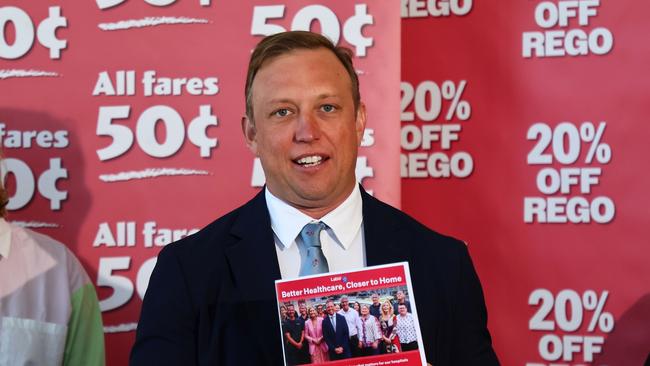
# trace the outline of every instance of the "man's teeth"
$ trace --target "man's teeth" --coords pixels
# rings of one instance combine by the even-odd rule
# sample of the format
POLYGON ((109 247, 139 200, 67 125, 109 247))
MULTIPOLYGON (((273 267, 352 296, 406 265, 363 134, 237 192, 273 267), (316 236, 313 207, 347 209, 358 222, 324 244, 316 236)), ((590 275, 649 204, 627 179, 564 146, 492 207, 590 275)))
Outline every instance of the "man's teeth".
POLYGON ((321 163, 322 161, 322 157, 320 156, 308 156, 297 160, 296 162, 301 165, 308 167, 317 165, 321 163))

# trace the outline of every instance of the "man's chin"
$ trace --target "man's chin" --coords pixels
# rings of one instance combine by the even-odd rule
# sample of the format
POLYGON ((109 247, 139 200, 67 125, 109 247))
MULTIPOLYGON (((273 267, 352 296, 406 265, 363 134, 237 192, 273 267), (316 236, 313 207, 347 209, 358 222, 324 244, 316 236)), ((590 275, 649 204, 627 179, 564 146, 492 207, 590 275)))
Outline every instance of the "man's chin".
POLYGON ((316 184, 304 184, 295 188, 293 192, 291 201, 297 206, 304 208, 321 208, 329 206, 339 200, 339 195, 334 188, 327 186, 318 184, 320 182, 315 182, 316 184))

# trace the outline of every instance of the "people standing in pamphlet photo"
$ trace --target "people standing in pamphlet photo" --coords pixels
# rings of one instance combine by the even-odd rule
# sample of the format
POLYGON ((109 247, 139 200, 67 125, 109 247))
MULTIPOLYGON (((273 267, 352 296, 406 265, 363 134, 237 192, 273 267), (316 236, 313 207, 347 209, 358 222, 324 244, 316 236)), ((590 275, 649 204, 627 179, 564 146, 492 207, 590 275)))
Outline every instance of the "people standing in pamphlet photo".
POLYGON ((403 303, 406 307, 408 312, 411 312, 411 307, 410 303, 406 298, 404 292, 400 290, 401 291, 397 291, 395 296, 396 298, 395 303, 394 301, 393 306, 394 312, 397 316, 398 312, 398 306, 403 303))
POLYGON ((350 339, 348 325, 345 317, 337 313, 335 309, 334 301, 330 300, 326 304, 327 315, 323 322, 323 335, 328 347, 330 360, 337 360, 352 358, 349 339, 350 339))
POLYGON ((337 311, 337 313, 343 316, 346 320, 349 333, 349 347, 351 351, 351 356, 356 357, 360 355, 359 338, 359 334, 361 325, 359 315, 357 311, 350 306, 348 296, 342 296, 340 299, 340 310, 337 311))
POLYGON ((307 307, 305 303, 304 302, 300 302, 298 307, 299 309, 299 316, 303 321, 303 322, 307 320, 308 318, 307 307))
POLYGON ((287 306, 287 317, 282 324, 282 329, 285 339, 285 352, 287 364, 291 366, 295 365, 308 364, 309 362, 309 356, 307 343, 305 339, 305 321, 296 315, 295 306, 291 304, 287 306))
POLYGON ((397 333, 396 322, 397 324, 397 315, 394 314, 392 304, 391 302, 387 300, 381 306, 381 314, 379 318, 381 331, 382 331, 382 344, 381 353, 396 353, 401 352, 401 347, 397 333))
POLYGON ((380 354, 379 346, 379 342, 382 338, 379 321, 376 317, 370 314, 369 304, 362 304, 361 309, 360 321, 359 340, 360 356, 368 356, 380 354))
POLYGON ((399 338, 402 351, 409 351, 418 349, 417 336, 417 330, 414 319, 411 313, 409 313, 405 304, 398 305, 398 310, 396 330, 397 335, 399 338))
POLYGON ((356 302, 353 302, 352 307, 353 309, 359 313, 360 313, 360 308, 361 306, 359 302, 358 301, 354 301, 356 302))
POLYGON ((287 309, 285 305, 282 305, 279 307, 280 309, 281 322, 284 322, 287 318, 287 309))
POLYGON ((328 347, 323 335, 323 318, 319 316, 315 308, 309 306, 308 311, 309 318, 305 323, 305 338, 308 342, 309 346, 309 351, 312 365, 329 361, 328 347))
POLYGON ((379 318, 381 314, 381 304, 379 298, 379 294, 377 293, 373 293, 371 297, 372 303, 370 306, 370 314, 371 314, 376 317, 379 318))
MULTIPOLYGON (((166 246, 160 252, 144 298, 130 365, 283 365, 283 344, 285 336, 272 309, 276 309, 275 280, 325 273, 348 271, 381 264, 408 262, 414 291, 418 294, 416 305, 428 310, 418 314, 427 362, 440 366, 456 364, 498 365, 487 327, 487 313, 480 281, 474 269, 467 247, 462 241, 436 233, 400 211, 371 196, 356 182, 355 169, 358 152, 367 122, 366 107, 361 100, 358 77, 349 50, 336 46, 322 35, 303 31, 290 31, 266 37, 255 48, 251 55, 244 91, 246 108, 241 124, 245 142, 254 155, 259 158, 266 177, 266 185, 252 200, 215 221, 197 233, 166 246)), ((334 312, 334 302, 328 302, 322 330, 332 356, 350 356, 350 334, 345 317, 334 312)))

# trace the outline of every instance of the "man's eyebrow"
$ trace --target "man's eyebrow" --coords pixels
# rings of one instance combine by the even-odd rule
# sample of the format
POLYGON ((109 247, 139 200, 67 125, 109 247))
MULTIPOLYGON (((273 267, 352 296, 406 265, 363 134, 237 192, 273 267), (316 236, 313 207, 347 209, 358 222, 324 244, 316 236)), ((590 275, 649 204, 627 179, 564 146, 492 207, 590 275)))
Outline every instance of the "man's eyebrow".
MULTIPOLYGON (((266 104, 275 104, 290 103, 294 103, 294 100, 293 100, 289 98, 274 98, 269 100, 266 104)), ((336 98, 340 97, 336 94, 326 93, 321 93, 323 94, 319 94, 316 98, 317 100, 321 100, 329 98, 336 98)))
POLYGON ((317 99, 324 99, 332 97, 335 98, 339 96, 335 94, 333 94, 324 93, 317 96, 317 99))
POLYGON ((284 103, 291 103, 292 101, 291 99, 287 98, 275 98, 268 101, 269 104, 284 103))

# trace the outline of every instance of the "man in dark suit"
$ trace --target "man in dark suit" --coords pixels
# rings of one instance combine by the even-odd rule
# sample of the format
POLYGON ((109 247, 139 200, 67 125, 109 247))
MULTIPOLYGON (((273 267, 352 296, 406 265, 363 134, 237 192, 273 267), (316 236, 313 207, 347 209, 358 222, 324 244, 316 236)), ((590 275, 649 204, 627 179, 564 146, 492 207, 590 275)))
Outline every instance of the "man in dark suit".
POLYGON ((349 54, 320 35, 307 32, 288 32, 264 38, 251 55, 246 85, 246 114, 241 123, 248 147, 260 158, 266 177, 266 188, 249 202, 215 221, 199 232, 167 246, 161 250, 144 299, 136 340, 131 355, 131 365, 282 365, 282 337, 277 317, 274 280, 302 275, 304 270, 356 269, 350 263, 373 265, 409 261, 412 280, 419 318, 427 362, 437 365, 498 365, 487 327, 487 316, 481 287, 465 245, 459 241, 432 231, 401 212, 370 196, 357 185, 354 172, 358 147, 362 138, 366 120, 365 107, 360 101, 358 79, 349 54), (301 237, 312 220, 324 225, 327 235, 336 237, 331 250, 348 250, 335 247, 345 237, 351 240, 350 248, 363 248, 355 255, 326 255, 317 244, 301 237), (363 216, 356 233, 346 233, 347 226, 334 227, 343 220, 336 214, 351 209, 350 217, 363 216), (280 237, 286 236, 276 227, 287 224, 297 217, 310 223, 302 229, 298 228, 285 244, 280 237), (295 250, 296 257, 284 257, 291 249, 310 244, 307 260, 302 259, 305 250, 295 250))
POLYGON ((351 357, 351 351, 349 345, 349 330, 346 319, 341 315, 336 312, 334 302, 330 300, 326 302, 327 315, 323 322, 323 337, 328 347, 330 358, 330 360, 337 360, 349 358, 351 357))

